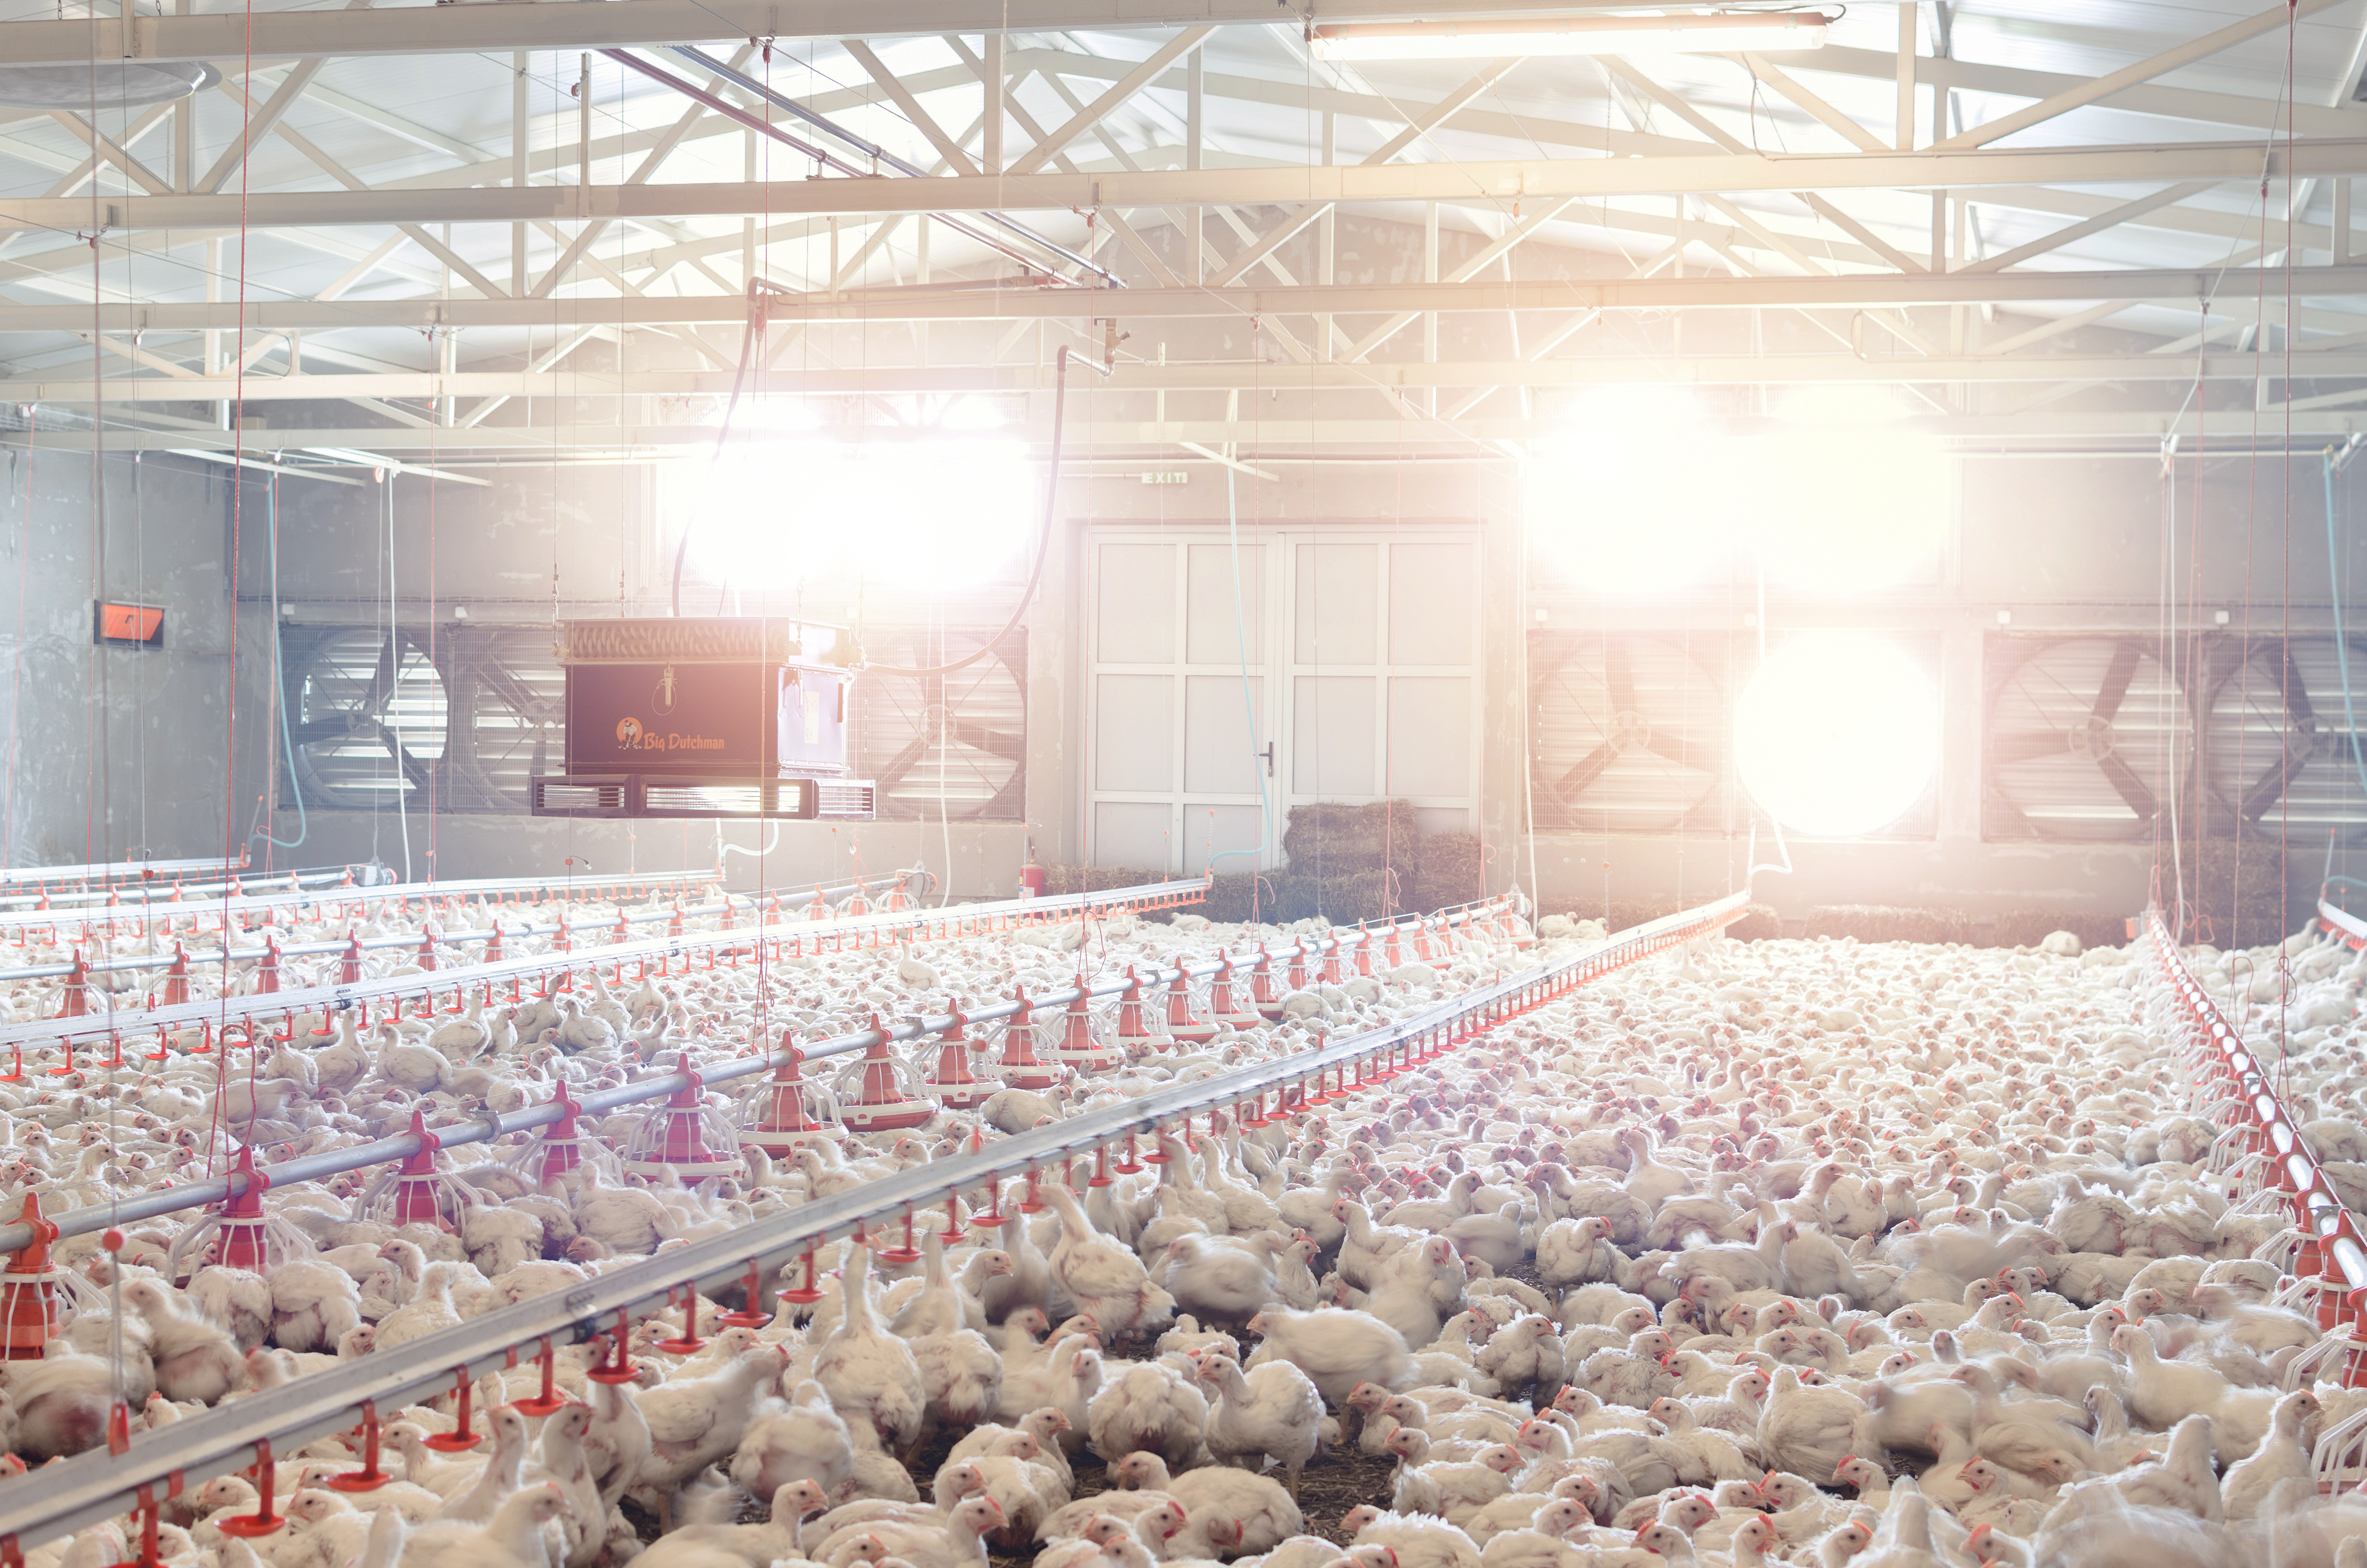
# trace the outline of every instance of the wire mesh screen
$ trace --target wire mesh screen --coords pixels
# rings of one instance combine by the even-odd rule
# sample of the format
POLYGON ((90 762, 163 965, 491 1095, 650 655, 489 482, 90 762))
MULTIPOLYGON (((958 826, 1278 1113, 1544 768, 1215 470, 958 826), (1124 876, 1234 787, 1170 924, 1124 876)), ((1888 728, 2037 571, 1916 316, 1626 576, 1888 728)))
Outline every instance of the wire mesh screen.
POLYGON ((371 810, 394 804, 485 813, 526 813, 530 775, 555 770, 562 755, 563 676, 549 630, 478 627, 438 629, 432 650, 425 635, 375 629, 284 626, 279 630, 288 735, 281 757, 281 800, 328 809, 371 810))
MULTIPOLYGON (((1026 643, 1025 631, 1014 631, 974 664, 941 676, 903 676, 866 670, 854 684, 854 776, 876 781, 880 819, 935 819, 1024 822, 1026 721, 1026 643)), ((864 635, 866 656, 884 665, 934 669, 987 647, 989 631, 896 628, 864 635)))

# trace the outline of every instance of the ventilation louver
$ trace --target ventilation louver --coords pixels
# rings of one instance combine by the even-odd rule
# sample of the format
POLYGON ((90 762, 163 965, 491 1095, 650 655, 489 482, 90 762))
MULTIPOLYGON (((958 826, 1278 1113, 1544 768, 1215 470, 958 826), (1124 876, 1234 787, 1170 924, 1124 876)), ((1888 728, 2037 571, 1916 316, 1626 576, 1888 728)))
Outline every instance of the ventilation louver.
POLYGON ((1715 807, 1727 767, 1729 702, 1715 669, 1724 667, 1723 642, 1690 649, 1680 640, 1643 633, 1538 632, 1531 638, 1532 778, 1536 825, 1606 833, 1666 831, 1682 826, 1697 812, 1715 807))
POLYGON ((1990 640, 1984 753, 1986 831, 1990 838, 2112 842, 2149 836, 2175 786, 2186 756, 2189 724, 2186 696, 2152 638, 2086 636, 2059 638, 1999 637, 1990 640))

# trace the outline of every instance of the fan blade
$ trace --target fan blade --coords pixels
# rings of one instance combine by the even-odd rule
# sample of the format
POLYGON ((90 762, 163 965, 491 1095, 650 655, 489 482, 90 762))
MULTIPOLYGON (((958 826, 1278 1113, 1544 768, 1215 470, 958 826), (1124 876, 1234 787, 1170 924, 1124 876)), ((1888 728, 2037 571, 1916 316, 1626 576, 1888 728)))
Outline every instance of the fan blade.
POLYGON ((1024 738, 1016 734, 997 731, 977 723, 956 721, 947 725, 946 732, 949 738, 968 747, 1015 762, 1024 761, 1024 738))
POLYGON ((926 753, 930 738, 926 733, 915 735, 879 770, 876 779, 877 788, 883 793, 900 782, 926 753))
POLYGON ((395 658, 397 644, 395 633, 390 631, 380 648, 377 664, 357 711, 372 722, 382 721, 385 708, 395 688, 395 658))
POLYGON ((412 788, 424 793, 428 788, 428 779, 425 766, 410 756, 391 727, 380 725, 378 729, 379 737, 382 744, 402 773, 412 788))
POLYGON ((2296 737, 2287 734, 2285 746, 2278 762, 2262 774, 2244 793, 2238 808, 2245 821, 2257 821, 2285 791, 2306 765, 2309 754, 2307 749, 2292 744, 2296 737))
POLYGON ((2290 643, 2282 651, 2282 699, 2288 713, 2296 726, 2307 732, 2316 723, 2316 718, 2290 643))
POLYGON ((1700 771, 1715 771, 1718 759, 1716 746, 1707 741, 1687 740, 1679 736, 1665 736, 1655 731, 1648 744, 1648 750, 1682 767, 1700 771))
POLYGON ((2059 731, 2029 731, 2004 733, 1992 738, 1989 748, 1992 761, 1997 764, 2008 764, 2070 755, 2070 741, 2067 733, 2059 731))
POLYGON ((2158 800, 2118 755, 2108 754, 2099 761, 2100 768, 2124 801, 2141 820, 2151 820, 2158 811, 2158 800))
POLYGON ((2124 699, 2139 662, 2139 652, 2135 642, 2122 641, 2117 646, 2092 709, 2095 717, 2107 722, 2112 721, 2124 699))
POLYGON ((1582 792, 1602 774, 1617 755, 1616 749, 1608 742, 1598 746, 1566 773, 1555 787, 1556 792, 1566 799, 1582 792))
POLYGON ((1629 651, 1625 642, 1610 641, 1605 643, 1604 680, 1615 713, 1636 711, 1635 691, 1629 651))
POLYGON ((539 700, 508 670, 487 659, 475 670, 479 680, 484 688, 522 718, 539 723, 549 722, 559 717, 557 701, 539 700))

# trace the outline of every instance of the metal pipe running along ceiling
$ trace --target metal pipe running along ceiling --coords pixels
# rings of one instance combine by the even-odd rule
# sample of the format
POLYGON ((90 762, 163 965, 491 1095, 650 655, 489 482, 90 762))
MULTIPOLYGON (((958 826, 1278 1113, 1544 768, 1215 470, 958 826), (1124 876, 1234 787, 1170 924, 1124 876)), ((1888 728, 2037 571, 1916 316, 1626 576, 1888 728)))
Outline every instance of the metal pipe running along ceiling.
MULTIPOLYGON (((765 1275, 875 1216, 904 1212, 1083 1154, 1176 1120, 1281 1092, 1278 1114, 1291 1114, 1291 1090, 1305 1108, 1305 1084, 1336 1073, 1349 1093, 1346 1069, 1414 1049, 1444 1050, 1610 971, 1722 928, 1741 915, 1750 895, 1743 892, 1605 939, 1569 958, 1509 977, 1392 1028, 1211 1079, 1159 1091, 999 1142, 981 1152, 919 1166, 738 1232, 706 1239, 606 1274, 573 1290, 539 1297, 139 1436, 122 1457, 98 1449, 43 1469, 40 1483, 0 1484, 0 1539, 14 1538, 19 1550, 128 1512, 140 1491, 176 1479, 185 1487, 251 1464, 258 1442, 284 1450, 353 1427, 367 1403, 388 1405, 450 1389, 456 1371, 473 1379, 511 1366, 527 1347, 578 1343, 643 1303, 668 1303, 670 1291, 686 1282, 708 1295, 742 1281, 752 1266, 765 1275)), ((0 1231, 0 1247, 24 1244, 20 1227, 0 1231)))

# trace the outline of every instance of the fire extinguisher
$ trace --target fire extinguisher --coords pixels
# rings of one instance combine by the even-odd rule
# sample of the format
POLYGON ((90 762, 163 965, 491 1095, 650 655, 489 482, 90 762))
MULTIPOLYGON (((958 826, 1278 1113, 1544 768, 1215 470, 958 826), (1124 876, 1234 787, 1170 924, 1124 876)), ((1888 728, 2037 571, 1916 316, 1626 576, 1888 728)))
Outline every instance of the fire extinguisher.
POLYGON ((1044 896, 1047 883, 1047 870, 1036 861, 1033 852, 1032 838, 1027 843, 1025 860, 1019 872, 1023 897, 1036 898, 1044 896))

